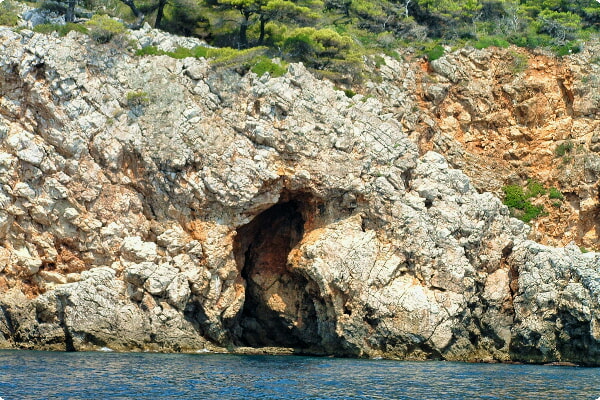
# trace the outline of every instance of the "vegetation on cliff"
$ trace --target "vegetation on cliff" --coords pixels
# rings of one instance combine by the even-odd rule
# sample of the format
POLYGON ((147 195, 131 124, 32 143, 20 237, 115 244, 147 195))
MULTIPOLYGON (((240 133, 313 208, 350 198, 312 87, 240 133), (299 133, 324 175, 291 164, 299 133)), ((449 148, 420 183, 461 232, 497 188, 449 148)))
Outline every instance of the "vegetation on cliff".
MULTIPOLYGON (((278 57, 290 62, 301 61, 310 68, 329 71, 327 77, 355 82, 361 78, 361 57, 374 52, 395 55, 394 49, 410 45, 431 59, 439 58, 448 47, 471 45, 478 48, 492 46, 507 47, 510 43, 523 47, 549 47, 560 55, 579 51, 581 42, 598 32, 600 25, 600 4, 593 0, 471 0, 467 1, 445 0, 204 0, 46 0, 38 5, 43 8, 64 13, 67 21, 76 20, 78 16, 89 17, 91 12, 120 18, 127 24, 138 27, 144 21, 164 30, 177 34, 202 38, 213 46, 240 49, 266 46, 270 57, 278 57)), ((16 25, 17 21, 14 12, 7 0, 1 5, 0 24, 16 25)))
MULTIPOLYGON (((77 18, 64 28, 84 27, 89 34, 41 35, 18 29, 0 28, 0 135, 2 139, 0 212, 0 347, 79 350, 107 347, 117 350, 179 351, 244 346, 284 346, 315 354, 450 360, 600 363, 598 253, 585 254, 573 244, 559 250, 529 240, 530 227, 514 218, 492 193, 511 183, 514 217, 536 206, 565 219, 561 228, 544 215, 535 223, 561 241, 597 249, 600 166, 600 116, 598 44, 586 44, 580 53, 562 58, 520 48, 476 50, 474 46, 448 52, 452 38, 415 42, 406 50, 394 35, 386 53, 400 52, 402 58, 374 53, 383 47, 360 40, 355 25, 286 25, 281 49, 273 46, 265 29, 264 46, 256 46, 261 31, 258 22, 246 31, 249 48, 201 47, 203 41, 150 29, 126 30, 112 19, 73 8, 77 18), (285 54, 295 48, 299 57, 339 68, 352 57, 362 60, 380 81, 350 87, 318 79, 301 64, 289 64, 282 79, 237 74, 221 65, 275 73, 292 57, 285 54), (316 49, 304 52, 306 40, 316 49)), ((475 47, 508 42, 507 38, 491 37, 475 47)), ((165 4, 161 27, 171 21, 165 4)), ((241 38, 234 27, 231 40, 241 38)))

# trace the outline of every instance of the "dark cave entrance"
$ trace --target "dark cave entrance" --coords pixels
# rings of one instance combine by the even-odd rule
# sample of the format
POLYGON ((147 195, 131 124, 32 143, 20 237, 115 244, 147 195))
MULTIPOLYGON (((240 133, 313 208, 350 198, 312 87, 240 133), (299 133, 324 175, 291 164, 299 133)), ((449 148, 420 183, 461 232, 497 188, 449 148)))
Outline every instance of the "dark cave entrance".
POLYGON ((319 298, 316 284, 310 281, 298 271, 293 271, 288 262, 289 253, 300 241, 304 234, 306 219, 305 214, 311 202, 305 202, 306 199, 293 199, 276 204, 258 215, 248 224, 238 229, 234 249, 236 260, 241 269, 241 274, 246 283, 245 302, 234 329, 234 340, 236 345, 255 347, 289 347, 302 351, 318 353, 321 341, 318 326, 317 310, 323 302, 319 298))

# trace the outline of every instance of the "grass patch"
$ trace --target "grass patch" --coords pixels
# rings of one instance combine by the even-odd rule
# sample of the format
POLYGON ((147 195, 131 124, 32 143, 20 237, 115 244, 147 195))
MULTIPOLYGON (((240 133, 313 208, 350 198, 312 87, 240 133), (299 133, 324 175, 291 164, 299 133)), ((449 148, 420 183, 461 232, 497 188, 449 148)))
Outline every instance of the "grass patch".
POLYGON ((18 24, 19 18, 17 13, 14 7, 10 1, 5 1, 0 3, 0 25, 9 26, 15 26, 18 24))
POLYGON ((86 24, 86 26, 89 30, 89 36, 98 43, 107 43, 116 38, 125 35, 126 31, 126 27, 121 23, 106 15, 95 14, 86 24))
POLYGON ((506 40, 498 37, 490 36, 486 36, 488 37, 483 37, 478 40, 473 46, 477 49, 484 49, 490 47, 508 48, 511 44, 506 40))
POLYGON ((566 154, 571 152, 574 148, 574 143, 569 140, 567 140, 556 147, 555 152, 556 156, 561 157, 565 156, 566 154))
POLYGON ((64 25, 54 24, 44 24, 36 25, 33 29, 33 31, 38 33, 49 34, 53 32, 56 32, 62 37, 66 36, 69 32, 74 31, 79 32, 84 34, 88 34, 89 30, 84 25, 72 23, 68 23, 64 25))
POLYGON ((150 103, 150 97, 148 93, 143 91, 133 91, 126 94, 126 101, 127 105, 131 108, 135 107, 146 106, 150 103))
POLYGON ((440 58, 445 54, 445 50, 444 47, 438 44, 428 49, 426 49, 425 53, 427 57, 429 62, 436 60, 440 58))
POLYGON ((287 72, 287 68, 276 63, 275 63, 269 58, 265 56, 257 57, 256 63, 251 67, 251 71, 258 75, 259 77, 263 75, 268 72, 271 77, 281 77, 287 72))
POLYGON ((521 73, 525 71, 527 69, 528 65, 528 59, 527 55, 523 54, 513 51, 511 51, 510 54, 512 58, 511 67, 511 72, 515 74, 521 73))
POLYGON ((553 187, 549 189, 549 198, 551 199, 562 200, 564 199, 564 195, 557 189, 553 187))
POLYGON ((284 75, 287 71, 285 67, 275 63, 264 54, 267 52, 267 47, 256 47, 244 50, 240 50, 229 48, 213 48, 200 46, 190 49, 179 47, 171 52, 161 50, 153 46, 148 46, 138 50, 134 53, 139 56, 150 56, 165 55, 177 59, 182 59, 190 57, 195 58, 204 58, 209 59, 212 65, 216 67, 233 69, 241 73, 251 70, 261 77, 264 73, 269 72, 271 76, 276 77, 284 75))
POLYGON ((545 213, 543 205, 533 205, 528 199, 539 196, 546 193, 545 188, 538 182, 533 180, 529 180, 526 192, 520 185, 508 185, 503 187, 502 189, 505 195, 503 202, 511 211, 511 215, 527 223, 545 213))

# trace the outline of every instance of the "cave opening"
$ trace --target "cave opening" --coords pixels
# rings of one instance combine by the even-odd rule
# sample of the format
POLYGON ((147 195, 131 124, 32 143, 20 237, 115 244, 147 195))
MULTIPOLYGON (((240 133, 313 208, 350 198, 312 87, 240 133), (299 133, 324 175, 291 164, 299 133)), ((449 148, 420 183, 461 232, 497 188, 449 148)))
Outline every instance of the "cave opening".
POLYGON ((301 352, 319 353, 321 339, 319 334, 317 310, 323 305, 316 285, 287 262, 291 251, 301 240, 305 232, 307 218, 313 218, 310 205, 315 203, 305 198, 297 198, 278 203, 257 216, 248 224, 238 228, 234 248, 236 261, 241 268, 241 274, 246 283, 245 299, 242 311, 239 313, 234 336, 235 345, 254 347, 289 347, 301 352))

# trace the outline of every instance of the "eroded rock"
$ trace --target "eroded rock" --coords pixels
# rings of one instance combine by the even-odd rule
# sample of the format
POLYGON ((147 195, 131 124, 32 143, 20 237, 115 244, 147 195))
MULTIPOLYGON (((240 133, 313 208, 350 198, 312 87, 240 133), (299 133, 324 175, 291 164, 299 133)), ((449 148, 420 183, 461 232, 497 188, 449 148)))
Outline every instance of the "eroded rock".
MULTIPOLYGON (((418 110, 412 110, 415 73, 391 58, 384 72, 400 84, 381 83, 395 94, 388 104, 360 95, 350 99, 327 82, 318 80, 300 64, 292 64, 281 78, 214 70, 205 60, 141 57, 91 44, 87 38, 74 33, 62 38, 0 29, 0 147, 0 233, 3 239, 0 254, 0 346, 77 350, 94 349, 184 351, 242 346, 289 347, 304 353, 424 359, 598 362, 598 255, 579 254, 577 248, 553 249, 526 240, 530 227, 513 218, 493 194, 477 191, 469 178, 434 151, 419 155, 418 110), (131 109, 132 92, 148 96, 142 107, 131 109)), ((430 99, 442 108, 454 93, 451 85, 463 80, 461 69, 446 59, 435 68, 450 81, 429 89, 430 99)), ((484 107, 467 99, 453 113, 458 127, 474 122, 471 107, 484 107)), ((466 54, 475 65, 486 65, 485 52, 466 54)))

